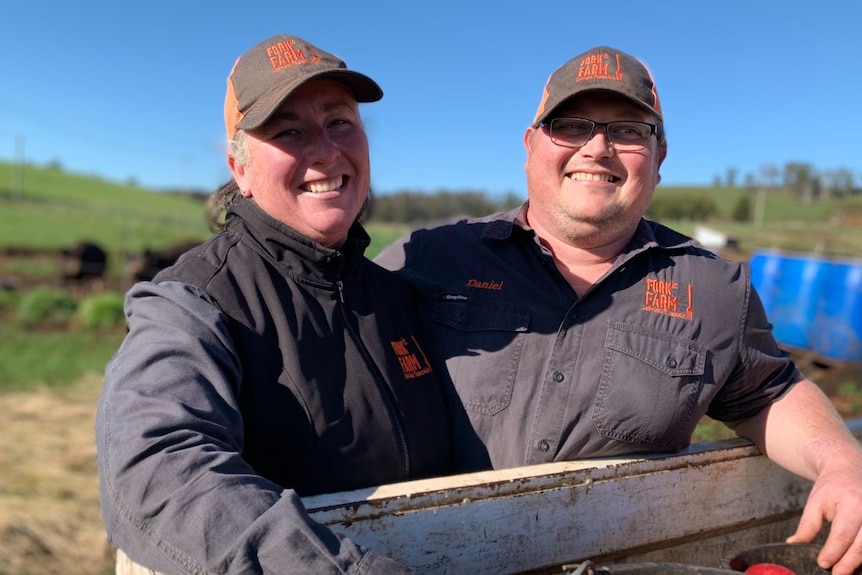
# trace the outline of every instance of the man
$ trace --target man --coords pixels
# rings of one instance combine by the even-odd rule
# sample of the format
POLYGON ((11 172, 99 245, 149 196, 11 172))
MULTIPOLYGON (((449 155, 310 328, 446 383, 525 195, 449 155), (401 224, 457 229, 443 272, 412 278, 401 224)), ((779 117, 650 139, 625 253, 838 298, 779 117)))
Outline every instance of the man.
POLYGON ((383 93, 373 79, 348 69, 342 60, 294 36, 279 35, 261 42, 238 59, 228 79, 225 115, 232 183, 217 190, 215 215, 227 210, 223 229, 148 282, 136 283, 126 297, 129 334, 107 368, 96 417, 101 508, 110 539, 136 563, 167 573, 410 573, 410 569, 358 545, 309 519, 299 497, 444 474, 449 470, 449 445, 443 402, 436 379, 417 338, 418 324, 405 283, 362 256, 371 239, 357 221, 370 188, 369 150, 357 103, 378 101, 383 93))
POLYGON ((836 574, 849 574, 862 560, 862 450, 819 387, 804 378, 778 347, 743 264, 720 260, 685 236, 642 218, 658 183, 667 148, 662 111, 653 78, 640 61, 614 48, 596 47, 570 60, 549 77, 535 118, 524 134, 528 201, 517 210, 413 233, 408 240, 386 249, 376 261, 399 272, 420 291, 433 356, 448 370, 454 456, 458 471, 508 467, 580 458, 678 450, 689 445, 691 433, 704 413, 727 423, 781 466, 816 482, 793 541, 811 541, 826 520, 833 525, 819 560, 836 574))

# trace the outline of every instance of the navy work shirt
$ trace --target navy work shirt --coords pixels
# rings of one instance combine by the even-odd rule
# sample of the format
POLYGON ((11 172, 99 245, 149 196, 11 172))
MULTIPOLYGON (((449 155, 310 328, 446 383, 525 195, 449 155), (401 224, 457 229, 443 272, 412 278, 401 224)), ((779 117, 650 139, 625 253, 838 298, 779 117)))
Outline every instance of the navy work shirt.
POLYGON ((802 378, 792 361, 777 347, 762 305, 751 284, 745 264, 723 260, 696 246, 693 240, 659 224, 643 220, 630 243, 611 269, 579 298, 557 269, 552 256, 519 217, 524 206, 509 212, 418 231, 383 251, 374 261, 399 273, 421 293, 424 325, 434 361, 440 362, 439 376, 446 372, 456 471, 499 468, 593 457, 652 452, 672 452, 688 446, 695 426, 704 414, 729 423, 756 415, 802 378))

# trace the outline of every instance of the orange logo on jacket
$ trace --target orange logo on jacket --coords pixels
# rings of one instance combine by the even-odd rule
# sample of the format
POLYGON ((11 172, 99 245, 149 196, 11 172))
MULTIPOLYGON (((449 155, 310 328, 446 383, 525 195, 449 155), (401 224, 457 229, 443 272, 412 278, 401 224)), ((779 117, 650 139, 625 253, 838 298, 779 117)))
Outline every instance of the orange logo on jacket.
POLYGON ((403 371, 405 379, 410 380, 431 373, 432 369, 427 358, 415 338, 411 336, 410 340, 403 338, 399 340, 391 341, 390 344, 396 355, 403 371))
POLYGON ((689 320, 693 319, 693 286, 689 283, 680 296, 680 285, 676 282, 647 278, 645 284, 645 298, 642 310, 658 313, 689 320))

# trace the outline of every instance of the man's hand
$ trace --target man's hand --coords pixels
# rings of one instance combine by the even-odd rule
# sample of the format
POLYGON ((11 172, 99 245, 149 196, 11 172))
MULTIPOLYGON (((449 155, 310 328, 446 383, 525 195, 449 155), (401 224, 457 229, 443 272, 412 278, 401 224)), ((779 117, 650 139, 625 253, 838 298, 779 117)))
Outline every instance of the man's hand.
POLYGON ((832 568, 832 575, 849 575, 862 572, 862 488, 862 457, 853 457, 845 458, 836 454, 818 476, 811 491, 796 532, 787 539, 787 543, 804 543, 812 541, 818 534, 827 522, 830 523, 829 533, 818 558, 819 565, 825 569, 832 568))
POLYGON ((809 380, 801 380, 781 398, 752 418, 738 423, 735 429, 739 435, 752 441, 773 461, 788 470, 814 482, 800 522, 795 533, 788 539, 787 543, 802 543, 814 540, 826 524, 830 523, 829 532, 818 559, 822 568, 832 568, 832 575, 852 575, 862 564, 862 445, 851 433, 830 400, 815 383, 809 380))

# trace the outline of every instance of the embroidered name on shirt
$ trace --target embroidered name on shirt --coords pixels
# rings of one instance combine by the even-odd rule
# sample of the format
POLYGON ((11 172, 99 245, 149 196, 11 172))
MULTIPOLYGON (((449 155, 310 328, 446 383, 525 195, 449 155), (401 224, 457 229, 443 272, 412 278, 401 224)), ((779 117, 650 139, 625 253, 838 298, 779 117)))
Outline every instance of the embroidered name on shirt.
POLYGON ((390 344, 396 355, 403 371, 405 379, 410 380, 431 373, 432 369, 429 364, 427 358, 415 338, 411 336, 410 341, 404 338, 395 341, 391 341, 390 344))
POLYGON ((471 288, 494 290, 502 291, 503 287, 503 281, 496 282, 494 281, 482 281, 474 279, 469 279, 466 284, 466 287, 471 288))
POLYGON ((297 65, 309 63, 320 63, 320 57, 316 53, 312 53, 310 58, 300 49, 295 48, 295 40, 291 40, 277 43, 267 48, 267 53, 273 68, 273 72, 278 72, 287 68, 297 65))
POLYGON ((690 283, 683 289, 682 300, 680 293, 680 285, 676 282, 653 279, 646 279, 645 286, 645 297, 643 310, 658 313, 689 320, 693 319, 693 309, 692 305, 693 295, 693 287, 690 283))

